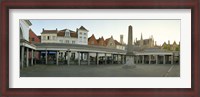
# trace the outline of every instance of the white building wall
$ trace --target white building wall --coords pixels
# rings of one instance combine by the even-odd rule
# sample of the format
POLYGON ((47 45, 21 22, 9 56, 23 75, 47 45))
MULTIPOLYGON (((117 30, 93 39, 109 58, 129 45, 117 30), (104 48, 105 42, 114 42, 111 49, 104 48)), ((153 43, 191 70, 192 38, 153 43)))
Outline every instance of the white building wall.
POLYGON ((57 37, 57 42, 60 43, 74 44, 78 44, 78 39, 77 38, 67 37, 57 37))
POLYGON ((88 45, 88 32, 84 30, 80 30, 79 28, 78 33, 78 44, 87 45, 88 45))
POLYGON ((120 45, 116 45, 116 49, 118 49, 125 50, 125 46, 120 45))
POLYGON ((58 43, 57 38, 57 34, 41 34, 41 43, 58 43), (49 36, 49 40, 48 38, 49 36))
POLYGON ((29 25, 24 21, 26 20, 20 20, 22 19, 19 20, 21 31, 22 29, 23 34, 23 38, 28 41, 29 41, 29 28, 30 30, 29 25))

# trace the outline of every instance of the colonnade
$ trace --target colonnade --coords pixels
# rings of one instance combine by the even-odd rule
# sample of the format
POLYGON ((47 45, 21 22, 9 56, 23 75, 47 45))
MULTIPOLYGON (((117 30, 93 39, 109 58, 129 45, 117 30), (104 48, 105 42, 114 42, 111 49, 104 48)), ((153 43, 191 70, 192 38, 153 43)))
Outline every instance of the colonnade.
POLYGON ((135 63, 138 64, 174 64, 174 58, 173 54, 168 54, 164 55, 136 55, 135 58, 135 63))
MULTIPOLYGON (((66 61, 62 64, 71 65, 73 60, 74 64, 81 65, 81 60, 83 63, 83 55, 85 59, 84 62, 87 62, 87 65, 91 65, 91 60, 92 62, 91 58, 94 59, 95 59, 95 63, 96 65, 103 64, 124 64, 125 62, 125 54, 120 54, 105 52, 91 52, 75 51, 69 51, 71 50, 63 51, 57 51, 53 50, 52 51, 52 52, 56 52, 55 55, 56 66, 57 65, 61 64, 59 62, 59 58, 64 59, 63 61, 66 61), (63 55, 64 52, 64 57, 63 55), (94 55, 95 53, 95 57, 94 55), (60 54, 61 53, 63 54, 60 54)), ((45 64, 49 64, 48 59, 49 54, 47 53, 51 51, 51 50, 46 50, 42 52, 45 52, 45 64)), ((93 62, 92 64, 94 64, 93 62)))
MULTIPOLYGON (((95 65, 104 64, 125 64, 126 62, 126 55, 124 54, 114 53, 106 52, 102 52, 76 51, 64 50, 66 51, 56 50, 47 50, 37 51, 31 48, 26 47, 24 46, 20 46, 20 58, 21 68, 26 67, 32 66, 32 65, 36 64, 36 52, 40 52, 40 57, 42 54, 41 52, 43 52, 43 55, 44 64, 49 64, 48 56, 50 56, 49 52, 54 52, 53 56, 54 56, 55 63, 53 63, 57 65, 61 64, 59 59, 60 57, 64 57, 64 64, 69 65, 75 64, 79 65, 83 65, 80 63, 86 63, 87 65, 91 65, 97 64, 95 65), (64 55, 60 53, 64 51, 64 55), (83 57, 84 55, 84 59, 83 57)), ((152 54, 138 55, 136 54, 134 58, 135 58, 135 64, 174 64, 174 58, 173 53, 171 54, 156 54, 158 55, 152 54)), ((41 60, 40 58, 39 60, 41 60)))
POLYGON ((20 67, 22 68, 32 66, 35 64, 36 64, 36 53, 37 51, 31 48, 23 46, 20 46, 20 67))

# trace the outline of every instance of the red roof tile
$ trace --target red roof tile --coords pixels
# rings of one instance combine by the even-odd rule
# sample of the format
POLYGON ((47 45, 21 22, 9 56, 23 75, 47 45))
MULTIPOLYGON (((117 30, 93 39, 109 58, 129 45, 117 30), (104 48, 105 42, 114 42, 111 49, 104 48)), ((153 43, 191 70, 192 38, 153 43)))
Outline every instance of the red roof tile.
POLYGON ((56 34, 57 32, 57 30, 42 30, 44 31, 40 34, 56 34))

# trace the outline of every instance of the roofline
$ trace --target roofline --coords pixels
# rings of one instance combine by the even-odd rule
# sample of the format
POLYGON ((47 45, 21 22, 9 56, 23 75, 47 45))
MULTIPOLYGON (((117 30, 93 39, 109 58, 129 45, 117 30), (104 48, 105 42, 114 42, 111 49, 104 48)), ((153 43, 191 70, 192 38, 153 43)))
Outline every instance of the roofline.
POLYGON ((28 20, 23 20, 30 26, 33 24, 28 20))

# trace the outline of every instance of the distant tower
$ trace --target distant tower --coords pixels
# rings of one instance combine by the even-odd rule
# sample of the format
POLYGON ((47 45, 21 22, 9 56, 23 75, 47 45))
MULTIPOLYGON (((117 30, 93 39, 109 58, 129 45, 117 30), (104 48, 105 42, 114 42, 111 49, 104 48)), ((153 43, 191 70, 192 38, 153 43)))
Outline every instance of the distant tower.
POLYGON ((140 45, 141 46, 143 46, 143 37, 141 32, 141 34, 140 45))
POLYGON ((123 35, 120 35, 120 43, 123 44, 124 43, 123 40, 123 35))
POLYGON ((168 40, 168 45, 170 45, 170 40, 168 40))

